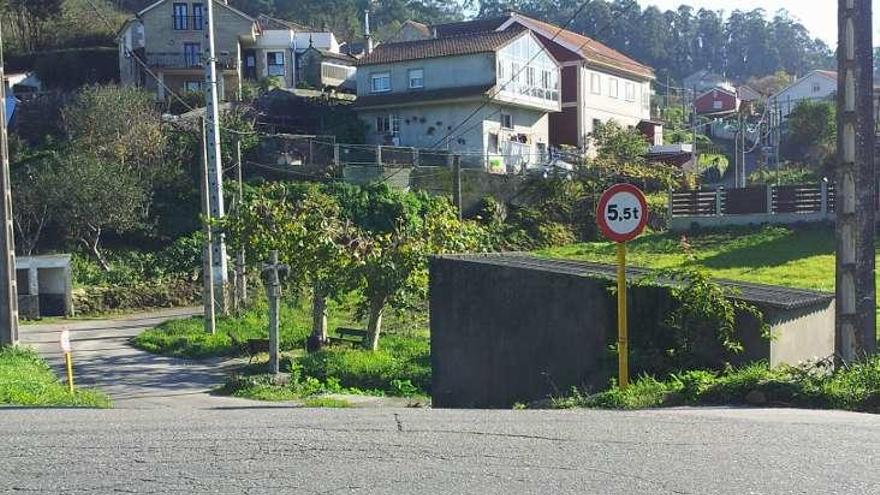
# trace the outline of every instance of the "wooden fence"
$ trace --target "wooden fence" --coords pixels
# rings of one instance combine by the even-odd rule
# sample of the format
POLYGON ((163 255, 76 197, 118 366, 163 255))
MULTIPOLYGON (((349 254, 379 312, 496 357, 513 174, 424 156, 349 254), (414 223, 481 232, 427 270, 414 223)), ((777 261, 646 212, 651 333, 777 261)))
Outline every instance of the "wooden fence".
POLYGON ((674 191, 670 191, 668 209, 671 227, 675 230, 684 230, 694 225, 711 226, 739 225, 753 223, 790 223, 819 221, 830 219, 834 212, 834 185, 825 180, 815 184, 787 185, 759 185, 733 189, 722 188, 674 191))

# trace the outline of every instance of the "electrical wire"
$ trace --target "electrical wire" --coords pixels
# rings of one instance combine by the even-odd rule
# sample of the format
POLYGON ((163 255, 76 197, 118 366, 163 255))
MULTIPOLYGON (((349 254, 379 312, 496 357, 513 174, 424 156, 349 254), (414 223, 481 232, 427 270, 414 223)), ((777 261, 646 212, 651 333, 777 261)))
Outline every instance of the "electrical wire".
MULTIPOLYGON (((512 74, 510 79, 499 87, 491 94, 470 114, 461 122, 451 130, 442 138, 430 148, 437 148, 454 134, 459 129, 479 113, 484 108, 489 105, 493 98, 506 88, 510 84, 519 77, 538 56, 548 51, 542 46, 541 50, 529 59, 516 73, 512 74)), ((559 27, 549 41, 553 42, 592 2, 591 0, 585 0, 567 21, 564 25, 559 27)), ((589 40, 580 47, 579 46, 578 51, 582 50, 591 40, 589 40)), ((634 6, 639 6, 635 3, 626 10, 631 10, 634 6)), ((623 11, 622 15, 628 13, 623 11)), ((608 26, 612 25, 609 22, 608 26)))

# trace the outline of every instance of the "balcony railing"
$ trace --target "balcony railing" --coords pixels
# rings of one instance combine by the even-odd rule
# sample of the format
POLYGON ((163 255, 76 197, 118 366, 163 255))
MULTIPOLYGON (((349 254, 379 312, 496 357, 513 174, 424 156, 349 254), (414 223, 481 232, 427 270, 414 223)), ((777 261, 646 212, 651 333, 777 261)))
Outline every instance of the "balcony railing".
MULTIPOLYGON (((146 62, 151 68, 164 69, 175 69, 204 68, 203 53, 145 53, 146 62)), ((238 64, 237 57, 230 55, 218 55, 217 60, 217 69, 222 70, 235 70, 238 64)))

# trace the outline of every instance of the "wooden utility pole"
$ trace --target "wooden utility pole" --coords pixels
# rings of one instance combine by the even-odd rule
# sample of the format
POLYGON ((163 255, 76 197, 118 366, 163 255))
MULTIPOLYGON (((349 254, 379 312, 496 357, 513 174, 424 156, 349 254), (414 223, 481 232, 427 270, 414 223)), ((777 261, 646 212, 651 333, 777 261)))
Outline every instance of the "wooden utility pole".
MULTIPOLYGON (((210 210, 210 218, 215 221, 225 216, 223 192, 223 173, 220 141, 219 94, 220 89, 217 75, 214 24, 214 1, 209 1, 205 3, 207 17, 205 65, 206 128, 208 167, 207 175, 210 210)), ((228 301, 226 291, 228 282, 226 249, 224 235, 216 231, 212 237, 211 252, 213 274, 214 294, 218 308, 223 315, 227 313, 228 301)))
POLYGON ((269 307, 269 373, 278 374, 280 370, 279 357, 280 311, 280 301, 282 294, 280 279, 280 273, 284 273, 288 271, 288 267, 279 263, 278 251, 271 251, 269 262, 264 265, 263 271, 266 281, 266 285, 269 307))
MULTIPOLYGON (((3 196, 0 200, 0 216, 4 222, 0 229, 0 345, 16 345, 19 340, 18 315, 18 302, 15 261, 14 230, 12 212, 12 201, 7 124, 5 84, 0 83, 0 153, 2 153, 2 164, 0 164, 0 188, 3 196)), ((3 55, 2 32, 0 32, 0 82, 5 81, 5 62, 3 55)))
POLYGON ((836 195, 836 355, 846 363, 876 352, 875 223, 875 213, 877 205, 874 163, 873 70, 872 17, 871 0, 838 0, 839 37, 838 58, 838 158, 836 195))
MULTIPOLYGON (((214 292, 212 253, 212 227, 206 223, 204 227, 205 243, 203 247, 203 289, 204 323, 205 332, 212 335, 216 333, 216 312, 214 292)), ((201 123, 202 139, 201 179, 200 186, 203 218, 207 221, 210 217, 210 205, 208 193, 208 168, 206 132, 206 124, 203 118, 201 123)))

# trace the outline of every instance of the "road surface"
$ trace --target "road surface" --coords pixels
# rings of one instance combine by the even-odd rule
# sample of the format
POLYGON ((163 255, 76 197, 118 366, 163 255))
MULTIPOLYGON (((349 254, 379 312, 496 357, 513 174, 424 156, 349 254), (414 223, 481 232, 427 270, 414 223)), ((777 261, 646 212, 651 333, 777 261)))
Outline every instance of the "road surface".
POLYGON ((238 409, 0 410, 0 493, 279 493, 302 494, 356 493, 593 494, 880 494, 880 417, 865 415, 818 411, 693 409, 634 412, 584 411, 465 411, 406 409, 319 410, 245 405, 238 409))
POLYGON ((241 405, 239 400, 210 396, 207 392, 223 383, 226 373, 237 362, 220 359, 188 360, 154 355, 132 347, 128 341, 143 331, 170 319, 185 318, 200 312, 200 308, 177 308, 138 314, 113 317, 102 320, 76 320, 57 323, 21 325, 21 344, 35 348, 53 367, 60 377, 65 375, 63 356, 58 343, 62 329, 70 329, 74 356, 75 382, 76 386, 98 388, 109 394, 116 408, 188 407, 211 407, 222 403, 241 405))

